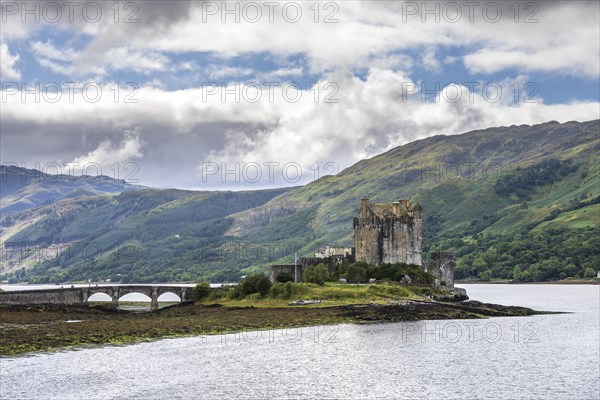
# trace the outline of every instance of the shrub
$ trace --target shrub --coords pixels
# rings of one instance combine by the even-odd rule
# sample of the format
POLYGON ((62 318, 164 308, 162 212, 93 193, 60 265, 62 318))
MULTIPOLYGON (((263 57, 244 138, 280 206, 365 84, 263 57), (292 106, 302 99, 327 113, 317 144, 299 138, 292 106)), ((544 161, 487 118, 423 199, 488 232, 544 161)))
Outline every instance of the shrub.
POLYGON ((222 287, 218 288, 212 288, 210 292, 209 300, 212 301, 220 300, 225 299, 232 293, 234 289, 231 287, 222 287))
POLYGON ((351 283, 362 283, 366 281, 367 277, 367 271, 365 267, 359 263, 349 265, 346 274, 346 279, 351 283))
POLYGON ((273 298, 288 299, 292 297, 293 291, 293 283, 291 282, 286 282, 285 284, 283 283, 279 283, 272 285, 271 290, 271 297, 273 298))
POLYGON ((244 297, 251 294, 258 293, 262 297, 267 296, 271 290, 272 285, 269 279, 265 275, 261 274, 256 274, 248 277, 241 281, 234 289, 231 294, 231 298, 239 298, 244 297))
POLYGON ((342 264, 337 267, 337 274, 345 277, 351 283, 362 283, 372 278, 377 279, 377 281, 389 281, 402 282, 407 276, 412 284, 431 284, 435 281, 436 277, 429 273, 424 271, 419 265, 399 263, 391 264, 372 265, 362 262, 357 262, 352 264, 342 264))
POLYGON ((323 285, 325 281, 329 279, 329 272, 327 267, 323 264, 319 264, 313 265, 307 267, 304 273, 304 280, 307 282, 314 283, 319 285, 323 285))
POLYGON ((269 294, 272 284, 269 279, 265 276, 260 274, 260 278, 256 280, 255 284, 256 292, 257 292, 263 297, 267 296, 269 294))
POLYGON ((280 271, 276 276, 276 281, 282 283, 291 282, 294 280, 293 276, 289 273, 285 271, 280 271))
POLYGON ((585 269, 584 276, 586 278, 592 278, 596 277, 596 272, 593 268, 589 267, 585 269))
POLYGON ((194 287, 193 291, 194 299, 197 301, 203 300, 209 296, 211 292, 210 284, 204 281, 199 283, 194 287))
POLYGON ((285 295, 285 284, 281 283, 275 283, 271 288, 271 297, 274 298, 283 298, 285 295))
POLYGON ((244 297, 245 293, 244 292, 243 284, 240 282, 238 285, 234 286, 232 290, 228 293, 228 297, 232 299, 236 299, 239 298, 244 297))

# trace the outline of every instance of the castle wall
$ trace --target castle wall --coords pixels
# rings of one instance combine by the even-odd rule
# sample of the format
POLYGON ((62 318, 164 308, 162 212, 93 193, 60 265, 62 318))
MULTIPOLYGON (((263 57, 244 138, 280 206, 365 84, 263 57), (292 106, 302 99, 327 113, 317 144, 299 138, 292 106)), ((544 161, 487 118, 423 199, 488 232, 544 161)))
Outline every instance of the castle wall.
POLYGON ((425 265, 425 270, 430 273, 438 277, 440 282, 444 283, 447 288, 454 289, 454 276, 455 262, 453 254, 449 253, 432 253, 430 261, 429 259, 425 265))
POLYGON ((381 227, 377 225, 376 216, 364 218, 354 218, 354 228, 355 232, 354 237, 355 257, 357 261, 365 262, 371 264, 377 265, 381 263, 381 254, 380 250, 381 244, 381 227))
POLYGON ((298 279, 297 282, 303 282, 303 269, 302 265, 297 265, 297 268, 292 264, 290 265, 270 265, 269 278, 272 283, 277 283, 276 279, 278 272, 283 271, 289 273, 293 277, 295 277, 296 269, 297 269, 298 279))
POLYGON ((309 266, 320 264, 324 264, 328 268, 329 272, 335 272, 337 266, 344 263, 351 263, 355 260, 353 254, 347 255, 334 255, 327 257, 321 257, 301 258, 298 263, 302 266, 303 270, 309 266))
POLYGON ((320 249, 314 253, 314 258, 325 258, 333 256, 340 256, 353 255, 355 250, 351 247, 343 247, 327 246, 321 249, 320 249))
POLYGON ((420 233, 420 226, 401 219, 387 219, 384 223, 382 246, 382 252, 381 263, 396 263, 400 262, 410 264, 422 265, 422 241, 420 233))
MULTIPOLYGON (((361 209, 361 216, 354 218, 354 243, 356 260, 377 265, 384 263, 396 263, 400 262, 410 264, 423 265, 422 258, 422 218, 419 210, 411 211, 409 215, 403 215, 399 216, 391 215, 381 218, 367 211, 364 217, 361 209)), ((400 203, 394 203, 394 214, 399 211, 400 203)))

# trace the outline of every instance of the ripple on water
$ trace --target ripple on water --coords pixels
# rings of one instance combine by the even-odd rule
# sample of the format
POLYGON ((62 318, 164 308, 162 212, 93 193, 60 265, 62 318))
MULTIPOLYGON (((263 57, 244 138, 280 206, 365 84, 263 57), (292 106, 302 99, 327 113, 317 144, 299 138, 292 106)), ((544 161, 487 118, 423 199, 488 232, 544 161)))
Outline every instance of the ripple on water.
POLYGON ((118 347, 108 346, 11 358, 0 359, 0 398, 58 399, 253 398, 351 398, 452 399, 473 398, 506 399, 597 399, 600 383, 593 373, 599 369, 599 287, 544 285, 529 291, 527 285, 464 285, 473 299, 489 302, 530 306, 549 310, 576 311, 572 314, 546 315, 476 320, 430 321, 368 325, 345 325, 174 339, 118 347))

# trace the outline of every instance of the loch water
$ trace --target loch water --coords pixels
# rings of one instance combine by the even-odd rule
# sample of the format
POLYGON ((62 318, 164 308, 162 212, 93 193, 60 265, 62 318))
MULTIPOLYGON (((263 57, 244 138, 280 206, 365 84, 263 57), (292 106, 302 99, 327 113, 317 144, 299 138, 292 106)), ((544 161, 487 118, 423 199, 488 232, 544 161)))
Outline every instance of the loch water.
POLYGON ((101 346, 0 359, 0 399, 232 399, 260 398, 295 399, 531 399, 598 399, 600 391, 600 285, 465 285, 471 299, 500 304, 525 306, 539 310, 568 312, 524 317, 491 318, 484 320, 452 320, 360 325, 351 324, 267 331, 250 331, 233 334, 160 340, 155 342, 121 346, 101 346))

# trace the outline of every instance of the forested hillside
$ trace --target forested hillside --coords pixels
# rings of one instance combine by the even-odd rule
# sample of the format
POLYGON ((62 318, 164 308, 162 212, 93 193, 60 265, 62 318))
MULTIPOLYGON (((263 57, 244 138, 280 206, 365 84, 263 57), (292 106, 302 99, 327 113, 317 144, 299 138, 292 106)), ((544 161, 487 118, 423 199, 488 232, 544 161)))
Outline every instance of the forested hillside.
POLYGON ((361 197, 365 196, 376 202, 389 202, 402 198, 413 198, 423 206, 425 251, 451 251, 458 260, 456 278, 542 280, 581 276, 597 271, 600 264, 600 161, 600 123, 596 120, 587 122, 549 123, 532 126, 499 127, 450 136, 441 135, 409 143, 367 160, 362 160, 334 176, 324 177, 303 187, 253 192, 197 192, 174 190, 140 190, 121 194, 62 200, 47 206, 4 215, 0 221, 4 251, 2 278, 18 281, 61 281, 79 279, 106 279, 147 282, 156 281, 234 280, 251 271, 264 270, 269 263, 293 262, 293 253, 308 257, 318 247, 327 244, 351 245, 353 216, 358 212, 361 197))
POLYGON ((201 278, 218 280, 237 279, 239 270, 239 264, 233 262, 234 253, 229 254, 222 248, 228 244, 224 234, 233 221, 228 215, 260 205, 285 191, 285 189, 244 192, 206 192, 146 189, 112 196, 85 197, 60 201, 52 205, 24 212, 7 214, 1 221, 3 252, 3 268, 5 276, 14 281, 62 282, 68 280, 106 280, 129 282, 161 282, 182 280, 189 281, 201 278))
MULTIPOLYGON (((327 243, 352 244, 352 217, 357 214, 361 197, 366 196, 377 202, 389 202, 401 198, 412 197, 423 205, 425 251, 451 251, 458 259, 457 278, 501 278, 531 280, 557 279, 567 276, 582 276, 589 267, 597 272, 600 262, 600 206, 597 199, 600 194, 600 123, 596 120, 583 123, 573 122, 562 124, 553 122, 532 126, 516 126, 486 129, 453 136, 436 136, 407 144, 370 159, 361 161, 334 176, 330 176, 276 198, 260 208, 262 215, 269 215, 269 210, 279 206, 289 210, 309 212, 311 219, 310 230, 304 230, 298 242, 305 243, 304 252, 309 253, 314 248, 327 243)), ((242 237, 260 229, 246 222, 248 214, 258 212, 250 210, 241 214, 234 224, 234 231, 242 237)), ((268 221, 270 226, 290 226, 282 219, 268 221)), ((276 240, 275 235, 264 239, 276 240)))

